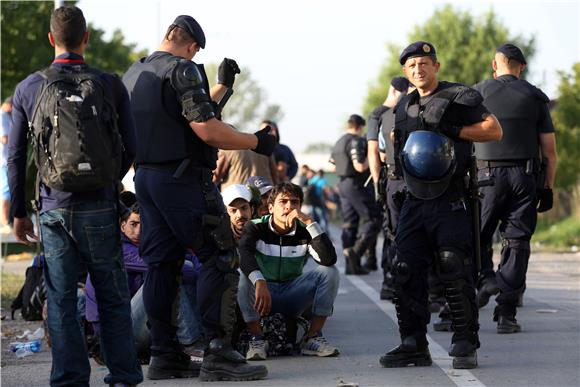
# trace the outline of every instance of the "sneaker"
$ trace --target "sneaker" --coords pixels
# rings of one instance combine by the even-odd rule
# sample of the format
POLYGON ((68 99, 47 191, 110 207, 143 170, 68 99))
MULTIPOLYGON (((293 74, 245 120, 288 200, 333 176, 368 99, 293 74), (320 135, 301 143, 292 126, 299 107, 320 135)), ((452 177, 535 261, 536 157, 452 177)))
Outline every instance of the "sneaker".
POLYGON ((260 338, 259 339, 254 337, 249 342, 249 346, 248 350, 246 354, 246 360, 266 360, 267 356, 268 346, 268 342, 260 338))
POLYGON ((322 334, 319 332, 316 336, 308 338, 301 344, 301 350, 303 355, 312 356, 324 357, 337 356, 340 352, 337 348, 329 344, 322 334))

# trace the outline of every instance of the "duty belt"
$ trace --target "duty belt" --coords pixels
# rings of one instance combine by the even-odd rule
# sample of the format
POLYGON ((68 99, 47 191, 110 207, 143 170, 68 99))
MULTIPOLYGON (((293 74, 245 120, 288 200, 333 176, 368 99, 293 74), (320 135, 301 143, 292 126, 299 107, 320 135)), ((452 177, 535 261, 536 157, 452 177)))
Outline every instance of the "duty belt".
POLYGON ((507 167, 522 166, 526 166, 528 160, 477 160, 478 169, 492 168, 497 167, 507 167))

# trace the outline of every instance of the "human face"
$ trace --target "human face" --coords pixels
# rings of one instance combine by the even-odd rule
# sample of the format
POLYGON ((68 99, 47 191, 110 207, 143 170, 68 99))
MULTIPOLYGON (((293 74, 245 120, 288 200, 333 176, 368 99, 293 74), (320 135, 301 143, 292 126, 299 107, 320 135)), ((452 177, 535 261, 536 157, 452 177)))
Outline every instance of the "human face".
POLYGON ((231 204, 227 206, 227 210, 232 226, 239 232, 241 232, 244 226, 251 218, 251 213, 252 211, 249 202, 241 198, 237 198, 239 199, 234 200, 231 204))
POLYGON ((261 195, 261 204, 258 209, 258 214, 260 217, 265 215, 269 214, 268 200, 269 196, 269 192, 265 193, 266 194, 261 195))
POLYGON ((273 204, 269 204, 269 211, 272 215, 274 225, 277 230, 281 232, 285 232, 290 231, 294 224, 287 225, 287 217, 289 213, 296 209, 300 210, 301 204, 300 199, 296 196, 291 195, 281 192, 283 193, 278 194, 273 204))
POLYGON ((404 65, 403 70, 404 73, 409 80, 418 90, 420 95, 425 95, 432 91, 436 88, 438 83, 437 79, 437 75, 440 65, 438 62, 434 62, 433 58, 426 56, 422 57, 415 57, 407 59, 404 65))
POLYGON ((138 246, 140 239, 140 214, 131 213, 127 220, 121 222, 121 230, 126 237, 133 243, 138 246))

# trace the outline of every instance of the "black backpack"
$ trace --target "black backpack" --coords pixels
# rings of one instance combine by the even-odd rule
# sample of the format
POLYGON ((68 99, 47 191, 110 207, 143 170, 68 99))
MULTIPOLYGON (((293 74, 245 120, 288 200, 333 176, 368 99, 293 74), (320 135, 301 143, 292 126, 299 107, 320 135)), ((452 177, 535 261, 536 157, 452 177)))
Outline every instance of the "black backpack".
POLYGON ((11 315, 14 320, 14 314, 16 310, 21 309, 21 313, 23 318, 28 321, 37 321, 42 320, 42 314, 43 304, 46 299, 46 290, 44 280, 42 264, 40 263, 33 263, 33 265, 27 268, 24 283, 18 294, 11 305, 11 315))
POLYGON ((35 161, 41 181, 47 186, 60 191, 73 192, 96 190, 111 184, 119 179, 122 157, 122 143, 117 124, 117 115, 112 99, 111 94, 97 70, 87 68, 79 72, 68 72, 62 69, 51 67, 38 73, 45 79, 38 93, 30 127, 35 161))

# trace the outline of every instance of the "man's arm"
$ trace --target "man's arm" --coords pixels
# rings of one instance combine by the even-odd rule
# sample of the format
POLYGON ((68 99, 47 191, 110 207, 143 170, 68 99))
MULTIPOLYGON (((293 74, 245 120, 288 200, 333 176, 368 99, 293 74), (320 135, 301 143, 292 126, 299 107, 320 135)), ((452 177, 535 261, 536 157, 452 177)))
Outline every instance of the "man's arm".
POLYGON ((246 223, 243 229, 241 237, 238 244, 238 248, 240 256, 240 268, 245 275, 251 280, 253 284, 260 279, 264 280, 264 276, 261 272, 260 268, 256 259, 256 244, 259 239, 259 233, 258 226, 250 221, 246 223))
POLYGON ((501 126, 496 117, 492 114, 487 114, 483 120, 483 121, 468 125, 463 126, 459 133, 459 138, 461 139, 478 142, 497 141, 501 140, 503 134, 501 126))
POLYGON ((556 141, 554 133, 540 133, 539 137, 542 156, 547 159, 547 163, 546 178, 543 188, 553 188, 555 180, 556 172, 557 160, 556 141))
POLYGON ((374 182, 378 184, 379 182, 381 163, 379 152, 378 140, 367 140, 368 148, 368 161, 370 172, 374 182))
POLYGON ((221 182, 227 174, 229 170, 229 161, 226 152, 221 149, 218 153, 218 158, 216 164, 216 168, 213 173, 213 177, 212 180, 214 184, 220 184, 221 182))

